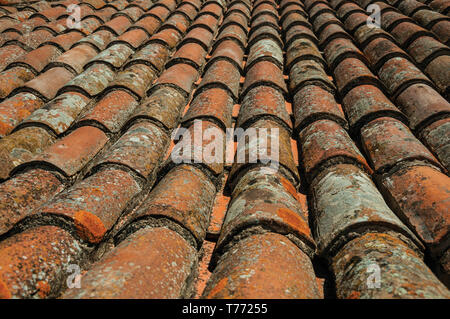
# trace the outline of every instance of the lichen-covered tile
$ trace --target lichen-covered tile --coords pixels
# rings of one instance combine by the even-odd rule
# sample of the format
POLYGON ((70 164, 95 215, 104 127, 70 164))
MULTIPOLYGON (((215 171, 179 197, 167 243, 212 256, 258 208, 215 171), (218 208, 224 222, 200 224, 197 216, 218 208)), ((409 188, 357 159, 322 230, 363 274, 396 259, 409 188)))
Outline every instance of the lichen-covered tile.
POLYGON ((229 92, 221 88, 210 88, 196 95, 196 97, 191 102, 187 111, 183 118, 183 122, 191 121, 197 119, 210 119, 219 123, 222 127, 224 129, 231 127, 232 116, 233 100, 229 92))
POLYGON ((64 85, 57 93, 60 94, 67 92, 79 92, 90 98, 95 96, 103 91, 113 79, 115 74, 111 67, 105 64, 101 63, 95 63, 89 67, 83 72, 64 85))
POLYGON ((22 86, 27 82, 35 77, 34 73, 28 68, 21 66, 17 66, 10 69, 8 69, 0 73, 0 98, 5 98, 9 96, 12 91, 22 86))
POLYGON ((89 102, 89 99, 80 93, 76 92, 68 92, 58 96, 46 104, 41 108, 37 109, 29 116, 21 122, 21 125, 28 125, 31 123, 40 125, 41 124, 46 126, 52 130, 55 134, 59 135, 65 132, 74 122, 77 117, 84 109, 89 102))
POLYGON ((337 163, 353 163, 370 173, 372 172, 366 160, 348 134, 340 125, 333 121, 325 119, 323 120, 317 120, 302 130, 299 134, 299 149, 301 152, 301 156, 307 179, 310 181, 322 170, 327 167, 337 163))
POLYGON ((349 123, 353 131, 359 131, 362 126, 371 120, 378 117, 387 116, 397 119, 404 123, 408 123, 408 119, 406 117, 384 94, 379 88, 373 85, 359 85, 350 90, 342 100, 342 104, 349 120, 349 123))
POLYGON ((80 238, 89 243, 97 243, 101 241, 108 230, 113 226, 128 203, 135 195, 141 191, 141 187, 129 173, 115 168, 107 168, 97 172, 55 196, 52 200, 39 208, 34 214, 34 218, 40 218, 44 216, 63 219, 75 230, 80 238))
POLYGON ((237 177, 242 173, 255 166, 259 166, 271 168, 282 171, 291 182, 298 186, 300 183, 300 178, 293 158, 291 144, 290 133, 285 126, 272 119, 262 118, 253 123, 245 130, 239 130, 235 132, 238 143, 234 163, 230 172, 230 185, 234 185, 237 177))
POLYGON ((211 211, 216 192, 216 188, 209 178, 203 171, 198 168, 188 164, 183 164, 174 167, 164 176, 154 188, 139 208, 128 217, 128 224, 143 218, 167 218, 176 222, 183 226, 195 239, 198 245, 205 239, 206 233, 210 218, 211 211), (189 192, 186 191, 186 185, 189 185, 189 192))
POLYGON ((281 235, 268 232, 269 233, 251 235, 238 241, 221 259, 208 281, 202 298, 233 299, 314 299, 319 298, 319 293, 315 278, 314 271, 310 260, 306 254, 296 246, 287 238, 281 235))
POLYGON ((381 186, 390 205, 409 227, 415 231, 431 251, 433 255, 439 255, 448 245, 447 240, 450 228, 450 205, 449 201, 450 185, 448 176, 433 168, 421 165, 408 165, 391 174, 388 175, 381 179, 381 186))
POLYGON ((406 125, 395 119, 387 117, 382 117, 372 121, 361 128, 361 141, 364 149, 368 157, 374 168, 378 173, 389 170, 399 163, 408 161, 419 160, 427 162, 435 166, 440 169, 443 167, 440 164, 427 148, 413 135, 406 125))
POLYGON ((318 248, 318 254, 329 257, 339 250, 342 246, 353 238, 365 233, 369 229, 387 229, 401 233, 412 240, 418 247, 423 248, 421 243, 391 210, 370 178, 365 172, 355 166, 347 164, 339 164, 326 169, 315 178, 311 185, 312 199, 312 212, 314 223, 314 235, 318 248))
POLYGON ((332 267, 336 280, 336 293, 338 298, 359 299, 434 299, 441 298, 446 299, 450 298, 449 292, 428 268, 415 250, 411 248, 394 234, 370 232, 351 241, 341 249, 339 253, 333 258, 332 267))
POLYGON ((192 267, 197 261, 195 249, 182 237, 174 231, 163 227, 143 228, 130 235, 92 267, 81 279, 81 288, 68 289, 61 298, 68 299, 141 299, 166 298, 171 299, 185 297, 190 297, 189 292, 192 267))
POLYGON ((450 118, 444 118, 446 119, 439 120, 433 123, 424 129, 421 133, 421 138, 424 142, 433 152, 447 170, 450 171, 450 118))
POLYGON ((138 105, 138 103, 132 95, 123 90, 114 90, 104 95, 98 102, 79 119, 78 123, 83 124, 83 123, 87 124, 91 122, 91 121, 99 123, 112 133, 117 133, 122 127, 138 105))
POLYGON ((18 174, 6 181, 0 184, 0 234, 3 235, 15 227, 17 223, 27 217, 36 209, 62 190, 64 186, 60 180, 55 175, 48 171, 38 168, 36 169, 31 169, 25 172, 18 174))
POLYGON ((348 126, 346 118, 340 105, 336 101, 334 96, 327 90, 318 85, 307 85, 299 90, 294 96, 293 101, 295 125, 294 126, 297 132, 301 130, 311 123, 319 119, 329 119, 334 121, 341 125, 344 129, 348 126))
POLYGON ((261 61, 254 64, 247 72, 243 88, 242 89, 241 96, 245 96, 249 89, 259 85, 270 85, 275 87, 280 90, 283 94, 287 94, 287 89, 286 84, 284 80, 282 72, 274 63, 267 61, 261 61))
POLYGON ((68 177, 72 177, 84 167, 103 147, 108 142, 108 137, 98 128, 91 126, 83 126, 76 129, 67 135, 60 139, 50 146, 43 152, 26 161, 26 165, 30 165, 32 163, 47 163, 54 167, 68 177))
POLYGON ((176 126, 181 115, 182 110, 187 102, 184 94, 177 89, 169 86, 162 86, 153 90, 150 96, 143 100, 135 110, 130 119, 130 121, 136 120, 139 118, 145 118, 158 121, 168 129, 172 129, 176 126))
POLYGON ((132 169, 145 178, 150 178, 155 174, 154 170, 156 169, 168 145, 168 135, 162 128, 150 122, 138 122, 129 128, 98 160, 95 165, 106 165, 110 163, 115 164, 123 165, 132 169))
POLYGON ((44 101, 40 98, 33 94, 24 92, 25 93, 19 93, 4 101, 0 103, 0 137, 3 137, 10 133, 20 122, 34 111, 38 109, 44 105, 44 101))
POLYGON ((83 258, 83 247, 66 231, 58 227, 52 226, 40 226, 25 231, 8 238, 0 243, 0 298, 41 298, 56 297, 61 289, 66 286, 66 279, 71 273, 69 266, 72 264, 78 265, 83 258))
POLYGON ((221 254, 234 239, 232 238, 238 237, 248 229, 255 228, 254 232, 263 232, 267 230, 289 236, 291 240, 305 252, 310 255, 314 252, 315 246, 307 220, 301 207, 295 196, 293 196, 295 189, 292 183, 287 180, 280 174, 275 172, 269 173, 263 170, 254 169, 242 176, 233 191, 232 198, 228 206, 228 210, 223 223, 221 231, 212 260, 212 266, 216 263, 221 254))
POLYGON ((45 150, 50 145, 54 143, 55 139, 48 131, 40 127, 34 127, 26 127, 15 132, 0 140, 0 157, 2 161, 2 165, 0 169, 0 179, 7 179, 15 168, 25 162, 29 161, 37 154, 45 150))
POLYGON ((281 92, 269 86, 258 86, 249 90, 242 101, 238 118, 236 124, 237 127, 245 128, 259 119, 269 117, 285 125, 287 129, 292 129, 292 123, 285 106, 285 100, 281 92))
POLYGON ((426 84, 418 83, 416 84, 412 84, 406 88, 401 94, 399 94, 395 101, 399 109, 407 116, 412 130, 419 131, 432 122, 449 114, 450 114, 450 103, 446 100, 435 90, 426 84))
POLYGON ((218 60, 213 63, 209 65, 196 91, 195 95, 201 92, 207 88, 216 87, 220 87, 230 92, 234 100, 238 100, 239 84, 240 74, 238 68, 235 67, 235 65, 225 60, 218 60))

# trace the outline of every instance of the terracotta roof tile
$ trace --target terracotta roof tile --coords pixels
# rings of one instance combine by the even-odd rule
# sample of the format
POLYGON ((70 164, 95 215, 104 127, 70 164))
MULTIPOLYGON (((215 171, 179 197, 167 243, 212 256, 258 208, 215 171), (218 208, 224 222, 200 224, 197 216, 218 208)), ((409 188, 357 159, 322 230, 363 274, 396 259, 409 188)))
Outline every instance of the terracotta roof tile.
POLYGON ((166 133, 163 129, 152 123, 144 122, 139 122, 130 127, 108 151, 96 162, 96 165, 112 163, 122 165, 130 168, 140 175, 146 178, 152 173, 157 166, 166 148, 168 137, 166 133))
POLYGON ((128 30, 136 28, 139 28, 145 30, 148 34, 152 34, 156 31, 159 26, 161 22, 161 18, 157 15, 156 16, 152 16, 148 15, 150 16, 144 16, 133 25, 128 30))
POLYGON ((439 120, 433 123, 424 129, 421 133, 421 138, 425 143, 433 152, 447 170, 448 172, 450 169, 450 151, 449 147, 450 145, 448 141, 449 135, 448 133, 450 128, 449 127, 450 121, 447 117, 446 119, 439 120))
POLYGON ((337 297, 354 299, 367 298, 375 298, 386 299, 399 298, 403 299, 448 298, 448 291, 425 265, 421 257, 412 249, 407 246, 398 236, 390 234, 368 233, 359 238, 349 242, 333 260, 332 268, 336 274, 337 297), (367 268, 364 264, 370 261, 386 261, 382 268, 384 281, 379 289, 361 288, 358 282, 367 268))
POLYGON ((231 299, 250 298, 294 298, 319 298, 319 292, 316 284, 312 266, 308 256, 288 239, 280 234, 269 233, 251 235, 238 241, 222 258, 209 279, 203 294, 205 298, 231 299), (280 264, 279 260, 285 260, 280 264))
POLYGON ((156 41, 166 45, 167 46, 171 49, 173 49, 182 38, 182 35, 178 30, 170 28, 165 28, 167 29, 162 30, 154 35, 150 38, 150 41, 156 41))
POLYGON ((238 175, 252 167, 259 164, 264 166, 275 165, 279 164, 281 170, 286 169, 285 175, 293 183, 297 185, 301 182, 292 154, 290 138, 290 133, 285 126, 272 119, 261 118, 261 119, 251 124, 248 128, 259 129, 263 129, 261 132, 257 133, 253 140, 248 143, 245 132, 240 136, 238 136, 238 150, 230 175, 230 185, 234 185, 238 175), (275 147, 275 139, 278 139, 279 159, 272 158, 273 154, 270 152, 276 152, 275 147), (256 155, 253 148, 257 140, 259 155, 255 160, 256 155))
POLYGON ((241 96, 245 96, 246 94, 251 88, 262 85, 267 85, 272 86, 280 90, 283 94, 287 94, 286 84, 284 80, 282 71, 273 63, 268 61, 260 61, 252 65, 252 67, 248 69, 246 79, 243 86, 241 96))
POLYGON ((209 65, 196 91, 196 95, 197 94, 208 88, 215 87, 222 88, 226 90, 230 93, 234 100, 238 99, 239 84, 240 74, 239 69, 233 64, 226 60, 218 60, 213 63, 209 65))
POLYGON ((182 109, 185 105, 186 98, 184 94, 175 88, 167 86, 161 86, 161 87, 154 89, 149 97, 143 100, 141 104, 136 109, 132 116, 131 115, 132 120, 140 118, 146 118, 154 120, 160 123, 168 129, 173 129, 177 124, 182 109))
POLYGON ((108 140, 107 136, 100 130, 91 126, 77 128, 77 129, 60 139, 41 153, 26 162, 28 165, 33 162, 50 164, 60 171, 64 173, 65 176, 70 177, 74 175, 84 167, 88 161, 92 159, 106 143, 108 140))
POLYGON ((166 67, 170 66, 177 63, 184 63, 189 64, 196 68, 198 68, 204 64, 206 57, 207 53, 203 46, 196 43, 185 43, 173 56, 173 57, 166 67))
POLYGON ((420 245, 420 243, 410 230, 402 224, 399 218, 389 209, 380 193, 368 175, 358 168, 352 165, 342 164, 325 169, 313 182, 311 186, 313 199, 315 231, 319 254, 328 254, 333 255, 333 251, 338 250, 338 246, 351 239, 346 234, 350 232, 357 233, 359 228, 363 232, 369 229, 385 228, 395 230, 406 235, 420 245), (352 197, 358 197, 357 201, 351 200, 352 197))
POLYGON ((216 47, 221 41, 230 40, 230 39, 235 41, 244 49, 245 49, 247 42, 247 34, 246 30, 243 29, 237 25, 231 24, 220 29, 219 34, 216 40, 214 47, 216 47))
POLYGON ((74 77, 73 73, 62 67, 56 67, 48 70, 41 74, 37 77, 25 83, 23 87, 17 89, 16 92, 29 92, 35 94, 40 97, 47 101, 53 99, 57 94, 59 89, 61 88, 69 81, 74 77))
POLYGON ((450 72, 448 72, 447 68, 450 63, 450 55, 444 55, 436 58, 428 64, 424 71, 433 81, 439 91, 442 95, 448 99, 450 98, 450 72))
POLYGON ((0 169, 0 297, 19 298, 449 298, 450 266, 448 199, 449 139, 449 8, 448 1, 300 0, 126 0, 0 1, 0 159, 4 162, 0 169), (367 267, 377 263, 384 277, 378 290, 360 284, 367 280, 367 267), (74 263, 82 267, 81 288, 67 289, 67 268, 74 263), (80 5, 81 28, 70 28, 67 24, 69 4, 80 5), (375 28, 368 24, 370 3, 381 6, 381 27, 375 28))
POLYGON ((67 51, 54 60, 54 62, 49 64, 46 69, 57 66, 62 66, 68 68, 69 71, 73 71, 76 74, 81 73, 86 63, 97 55, 97 52, 91 45, 82 44, 77 46, 67 51))
POLYGON ((63 297, 69 299, 77 298, 78 299, 105 298, 109 299, 122 298, 177 298, 181 296, 189 297, 191 292, 187 291, 186 282, 189 278, 191 269, 196 261, 196 252, 185 239, 174 231, 164 227, 144 228, 131 234, 81 278, 81 288, 68 291, 63 297), (124 276, 128 280, 123 280, 124 276))
MULTIPOLYGON (((186 141, 190 141, 190 145, 186 146, 186 148, 190 148, 190 152, 185 153, 185 147, 182 147, 178 150, 181 155, 176 154, 176 162, 187 163, 193 163, 207 169, 209 174, 212 174, 216 177, 220 176, 223 172, 224 168, 225 148, 221 147, 226 144, 226 136, 222 129, 212 121, 197 120, 192 123, 187 124, 187 130, 184 134, 190 134, 185 137, 183 134, 183 146, 186 141), (197 130, 204 132, 201 140, 196 139, 197 130), (220 146, 220 148, 216 148, 217 142, 220 146)), ((172 160, 175 161, 173 154, 172 155, 172 160)))
POLYGON ((299 140, 301 147, 301 154, 303 158, 303 163, 306 173, 310 180, 329 165, 339 163, 353 163, 361 167, 370 173, 372 172, 366 160, 345 130, 335 122, 330 120, 325 119, 321 120, 319 119, 302 130, 299 135, 299 140))
POLYGON ((246 5, 242 2, 234 2, 228 6, 228 11, 226 12, 230 13, 234 11, 233 10, 242 12, 245 16, 250 17, 250 10, 247 5, 246 5))
MULTIPOLYGON (((335 67, 334 72, 337 87, 341 95, 344 96, 352 89, 356 86, 363 84, 371 84, 376 86, 380 88, 384 88, 380 81, 362 61, 356 58, 350 58, 344 59, 344 60, 335 67)), ((397 82, 392 79, 392 86, 397 86, 397 82)), ((386 77, 391 75, 386 73, 386 77)))
POLYGON ((11 92, 18 88, 22 86, 26 83, 34 78, 35 74, 28 68, 22 66, 18 66, 7 70, 1 73, 0 84, 1 82, 0 95, 1 98, 5 98, 9 96, 11 92))
POLYGON ((123 90, 113 90, 101 98, 95 106, 84 114, 79 121, 80 125, 87 124, 92 121, 98 123, 103 127, 104 127, 110 132, 117 133, 122 127, 127 119, 137 106, 138 104, 132 95, 123 90))
POLYGON ((65 51, 69 50, 72 45, 79 40, 83 39, 83 35, 78 32, 69 32, 67 33, 61 34, 57 36, 42 44, 40 45, 50 44, 55 45, 59 48, 65 51))
POLYGON ((228 91, 221 88, 210 88, 196 95, 196 96, 192 101, 186 113, 183 118, 183 122, 191 121, 195 119, 209 119, 213 122, 217 122, 224 129, 231 127, 232 116, 231 116, 233 105, 233 100, 228 91))
POLYGON ((395 97, 402 93, 404 89, 411 83, 423 83, 432 86, 432 84, 428 78, 416 67, 410 62, 403 58, 395 57, 386 62, 380 69, 379 72, 380 79, 384 82, 388 90, 389 94, 395 97))
MULTIPOLYGON (((322 64, 313 59, 308 59, 306 60, 301 60, 293 64, 290 70, 289 75, 290 80, 289 85, 289 90, 294 94, 304 87, 308 85, 315 84, 321 86, 332 93, 335 89, 335 86, 326 73, 322 64)), ((349 76, 350 72, 345 72, 345 76, 349 76)), ((337 82, 339 86, 342 82, 337 82)))
POLYGON ((295 187, 281 175, 269 175, 257 168, 249 171, 241 177, 239 181, 233 190, 232 198, 229 204, 227 214, 225 217, 212 261, 211 267, 213 267, 227 245, 237 236, 245 230, 254 227, 264 229, 286 235, 294 236, 291 240, 309 255, 314 249, 314 245, 305 215, 295 197, 289 192, 295 187))
POLYGON ((28 160, 35 154, 43 151, 46 147, 54 142, 54 138, 49 132, 42 128, 38 127, 28 127, 18 131, 0 140, 0 155, 3 161, 0 177, 2 180, 7 178, 15 167, 28 160))
POLYGON ((165 70, 158 79, 155 85, 158 87, 164 86, 168 86, 173 87, 179 90, 186 96, 188 96, 192 89, 198 77, 198 73, 197 69, 190 65, 182 63, 176 64, 165 70))
POLYGON ((418 131, 428 124, 439 118, 439 117, 449 113, 450 109, 450 103, 440 95, 434 89, 427 85, 419 83, 420 84, 413 84, 406 88, 396 99, 397 104, 400 109, 409 119, 411 129, 418 131))
POLYGON ((106 49, 96 56, 86 64, 84 68, 88 68, 92 65, 98 64, 99 63, 103 63, 108 65, 114 68, 119 68, 128 58, 133 52, 133 49, 126 45, 125 44, 117 43, 106 49))
MULTIPOLYGON (((161 21, 159 22, 164 22, 171 12, 171 9, 166 6, 167 5, 159 4, 161 5, 156 5, 151 8, 148 12, 143 15, 140 20, 141 20, 145 19, 149 17, 154 17, 161 21)), ((172 10, 175 8, 174 6, 172 10)))
MULTIPOLYGON (((198 25, 194 28, 190 29, 182 42, 182 45, 186 43, 195 43, 202 46, 206 52, 207 51, 208 51, 213 41, 214 36, 214 32, 205 32, 205 29, 198 25)), ((209 31, 211 30, 206 30, 209 31)))
POLYGON ((222 59, 227 60, 234 64, 238 67, 241 72, 242 68, 242 64, 244 55, 244 51, 240 45, 236 42, 232 40, 224 40, 219 43, 214 49, 211 54, 211 57, 206 67, 212 63, 217 59, 222 59))
POLYGON ((26 118, 19 124, 18 128, 28 125, 31 123, 35 124, 44 125, 57 135, 63 134, 74 122, 77 117, 83 110, 89 102, 88 98, 81 94, 76 92, 69 92, 60 95, 42 107, 35 110, 31 115, 26 118))
POLYGON ((251 46, 256 42, 263 38, 271 39, 277 42, 277 44, 281 47, 283 47, 283 43, 281 39, 281 34, 280 36, 279 30, 275 29, 273 26, 267 25, 263 25, 256 28, 258 29, 253 29, 254 31, 250 33, 249 34, 248 45, 251 46))
POLYGON ((314 60, 321 63, 325 66, 327 66, 321 55, 318 48, 314 42, 308 39, 297 39, 292 42, 289 47, 286 51, 286 69, 290 71, 293 64, 300 61, 309 59, 314 60))
POLYGON ((416 139, 406 125, 392 118, 386 117, 381 117, 365 125, 361 130, 361 142, 373 165, 374 169, 378 172, 382 172, 394 167, 397 163, 415 160, 420 160, 428 162, 439 168, 442 166, 440 164, 427 148, 416 139))
POLYGON ((212 206, 215 195, 216 189, 209 177, 202 172, 202 170, 191 165, 180 165, 175 167, 167 173, 155 187, 136 212, 131 215, 128 219, 132 223, 139 219, 151 217, 161 219, 167 219, 172 220, 181 225, 187 230, 199 245, 205 238, 212 206), (185 186, 188 182, 190 186, 190 192, 185 192, 185 186))
POLYGON ((205 13, 195 20, 191 26, 190 29, 197 28, 199 27, 209 31, 214 34, 217 28, 217 24, 218 18, 215 16, 208 13, 205 13))
POLYGON ((45 45, 34 50, 25 55, 20 57, 13 63, 9 64, 7 68, 11 68, 15 65, 25 65, 31 68, 32 71, 37 74, 41 72, 47 65, 49 63, 53 61, 61 55, 61 51, 55 46, 45 45))
POLYGON ((296 25, 302 25, 310 28, 311 26, 307 18, 304 14, 300 13, 297 11, 289 11, 282 16, 282 20, 280 22, 284 30, 287 30, 292 27, 296 25))
MULTIPOLYGON (((102 63, 97 63, 90 65, 86 70, 75 77, 65 84, 57 93, 60 94, 67 92, 79 92, 83 94, 87 97, 92 97, 102 92, 114 78, 114 72, 110 65, 102 63)), ((55 68, 50 70, 61 69, 59 68, 55 68)))
POLYGON ((168 59, 169 51, 164 45, 158 43, 152 42, 143 47, 132 56, 130 60, 126 65, 129 65, 135 63, 147 64, 152 67, 154 67, 157 71, 161 71, 165 63, 168 59))
POLYGON ((283 67, 283 53, 281 48, 277 42, 271 39, 261 39, 253 44, 250 48, 247 61, 246 68, 250 68, 259 61, 267 60, 272 62, 278 66, 281 70, 283 67))
POLYGON ((269 117, 285 125, 289 130, 293 127, 289 115, 286 110, 284 98, 281 92, 269 86, 257 86, 247 92, 242 101, 238 119, 236 125, 242 128, 246 128, 253 123, 263 117, 265 118, 269 117))
POLYGON ((300 131, 308 125, 313 122, 320 119, 329 119, 335 121, 343 127, 347 127, 347 122, 341 106, 336 101, 333 95, 327 90, 318 85, 307 85, 302 88, 294 95, 293 102, 294 108, 295 130, 300 131))
POLYGON ((123 88, 139 98, 145 97, 145 93, 150 84, 153 80, 157 78, 157 72, 150 66, 144 64, 138 63, 128 65, 121 71, 117 74, 115 78, 109 86, 109 89, 119 89, 123 88))
MULTIPOLYGON (((270 26, 271 26, 276 29, 278 29, 278 16, 275 16, 273 13, 269 12, 263 12, 258 16, 256 17, 251 19, 250 25, 251 29, 255 29, 265 25, 270 26)), ((242 22, 241 22, 242 27, 244 27, 247 25, 242 22)))
POLYGON ((134 50, 135 50, 147 39, 148 33, 145 29, 141 28, 129 28, 128 30, 121 35, 115 40, 109 43, 108 47, 115 45, 113 44, 121 43, 125 44, 129 46, 134 50))
POLYGON ((10 98, 0 103, 0 136, 4 136, 10 133, 14 128, 22 120, 32 113, 34 110, 38 109, 44 105, 44 101, 40 98, 33 94, 24 92, 17 94, 10 98))
POLYGON ((387 197, 390 203, 407 225, 412 228, 431 250, 432 254, 441 254, 443 249, 446 249, 444 242, 449 230, 448 219, 448 202, 445 197, 449 190, 448 177, 432 167, 424 166, 407 166, 385 177, 382 182, 383 187, 387 192, 387 197))
POLYGON ((40 215, 52 216, 54 219, 61 218, 73 228, 81 239, 89 243, 96 243, 100 242, 105 234, 114 224, 127 204, 141 189, 139 185, 133 177, 125 171, 113 168, 108 168, 101 170, 55 196, 53 200, 40 207, 34 214, 35 218, 41 218, 40 215))
POLYGON ((319 40, 315 39, 315 35, 314 37, 309 36, 313 41, 320 42, 320 45, 324 47, 329 42, 334 39, 341 38, 352 40, 351 36, 346 32, 342 26, 335 24, 331 24, 327 26, 323 29, 323 31, 319 34, 318 38, 319 40))
POLYGON ((2 269, 0 285, 1 285, 1 298, 29 298, 33 297, 42 298, 51 297, 57 295, 59 275, 70 263, 80 257, 83 252, 82 248, 74 238, 66 231, 58 227, 52 226, 43 226, 28 230, 6 239, 0 245, 1 256, 0 263, 2 269), (45 262, 42 262, 42 256, 45 256, 45 262))
POLYGON ((408 123, 408 121, 403 113, 401 113, 398 109, 383 93, 378 87, 371 85, 360 85, 350 90, 342 100, 344 108, 348 117, 351 128, 356 131, 373 118, 389 115, 390 117, 395 118, 405 123, 408 123))
POLYGON ((294 40, 303 38, 307 38, 316 43, 318 42, 318 40, 316 36, 311 29, 305 26, 300 25, 296 25, 292 27, 285 31, 285 45, 286 47, 290 47, 290 46, 294 40))
POLYGON ((447 1, 443 0, 434 0, 430 2, 429 5, 432 9, 436 10, 441 13, 444 14, 448 15, 450 10, 450 5, 447 1))

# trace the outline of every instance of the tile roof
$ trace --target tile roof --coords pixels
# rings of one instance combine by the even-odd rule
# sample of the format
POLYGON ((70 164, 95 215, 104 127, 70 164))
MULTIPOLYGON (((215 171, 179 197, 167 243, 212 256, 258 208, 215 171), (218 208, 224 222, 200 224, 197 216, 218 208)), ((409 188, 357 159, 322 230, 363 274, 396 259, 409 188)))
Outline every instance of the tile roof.
POLYGON ((292 0, 60 0, 50 1, 0 0, 0 253, 0 298, 446 298, 450 298, 450 181, 447 173, 450 168, 450 1, 292 0), (212 138, 228 147, 215 153, 222 161, 211 161, 195 154, 211 147, 212 138), (228 128, 270 132, 252 139, 246 135, 228 137, 228 128), (381 27, 374 27, 367 23, 371 13, 365 10, 374 3, 380 9, 381 27), (252 162, 256 143, 260 155, 277 153, 276 170, 266 156, 252 162), (68 285, 73 266, 81 271, 80 287, 68 285), (217 133, 209 138, 196 138, 198 128, 217 133), (189 152, 174 157, 187 140, 189 152), (371 281, 370 272, 379 270, 380 282, 371 281), (177 144, 172 140, 183 130, 187 132, 177 144), (71 21, 73 4, 80 20, 71 21), (80 23, 79 28, 70 27, 68 21, 80 23))

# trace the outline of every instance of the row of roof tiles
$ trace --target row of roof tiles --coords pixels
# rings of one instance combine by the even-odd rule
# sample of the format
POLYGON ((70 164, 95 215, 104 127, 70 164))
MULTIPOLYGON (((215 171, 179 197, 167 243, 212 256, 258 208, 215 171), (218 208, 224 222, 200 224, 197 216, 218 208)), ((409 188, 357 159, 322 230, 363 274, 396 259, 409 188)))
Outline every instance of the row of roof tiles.
MULTIPOLYGON (((73 262, 89 269, 82 278, 82 288, 66 290, 64 298, 169 298, 194 296, 193 285, 200 252, 207 236, 217 241, 208 266, 211 274, 202 296, 209 298, 320 298, 321 294, 312 260, 322 258, 329 264, 338 297, 449 297, 448 291, 435 275, 445 282, 448 277, 448 124, 447 79, 426 69, 439 57, 448 57, 446 42, 429 31, 416 31, 417 25, 404 18, 395 26, 409 28, 413 38, 401 42, 393 30, 367 29, 365 8, 369 1, 234 1, 184 1, 178 2, 163 0, 153 5, 120 2, 114 9, 101 1, 85 6, 96 11, 113 9, 109 22, 85 30, 78 38, 62 49, 48 38, 28 54, 47 47, 59 52, 40 56, 40 72, 29 62, 8 61, 0 80, 10 78, 6 72, 19 68, 31 74, 29 79, 14 78, 2 102, 5 118, 0 148, 5 164, 0 185, 2 253, 0 291, 3 297, 49 297, 64 293, 64 269, 73 262), (279 135, 269 134, 268 140, 279 138, 279 171, 261 170, 262 163, 200 163, 178 165, 170 160, 170 133, 180 125, 192 131, 198 119, 204 128, 215 127, 224 132, 228 127, 278 129, 279 135), (364 283, 367 265, 376 260, 382 267, 384 281, 380 290, 369 289, 364 283), (439 44, 436 53, 430 53, 419 44, 410 52, 409 46, 426 37, 439 44), (424 252, 431 257, 434 274, 424 262, 424 252), (126 24, 116 29, 114 20, 125 17, 126 24), (298 189, 308 194, 308 206, 304 197, 298 189)), ((243 139, 236 141, 249 159, 251 146, 243 139)), ((397 9, 382 4, 382 20, 397 9)), ((205 148, 207 141, 194 141, 193 148, 205 148)), ((401 7, 409 16, 421 11, 401 7)), ((28 51, 18 39, 15 46, 28 51)), ((266 143, 266 152, 271 153, 271 142, 266 143)), ((4 42, 2 48, 9 48, 13 42, 4 42)))

